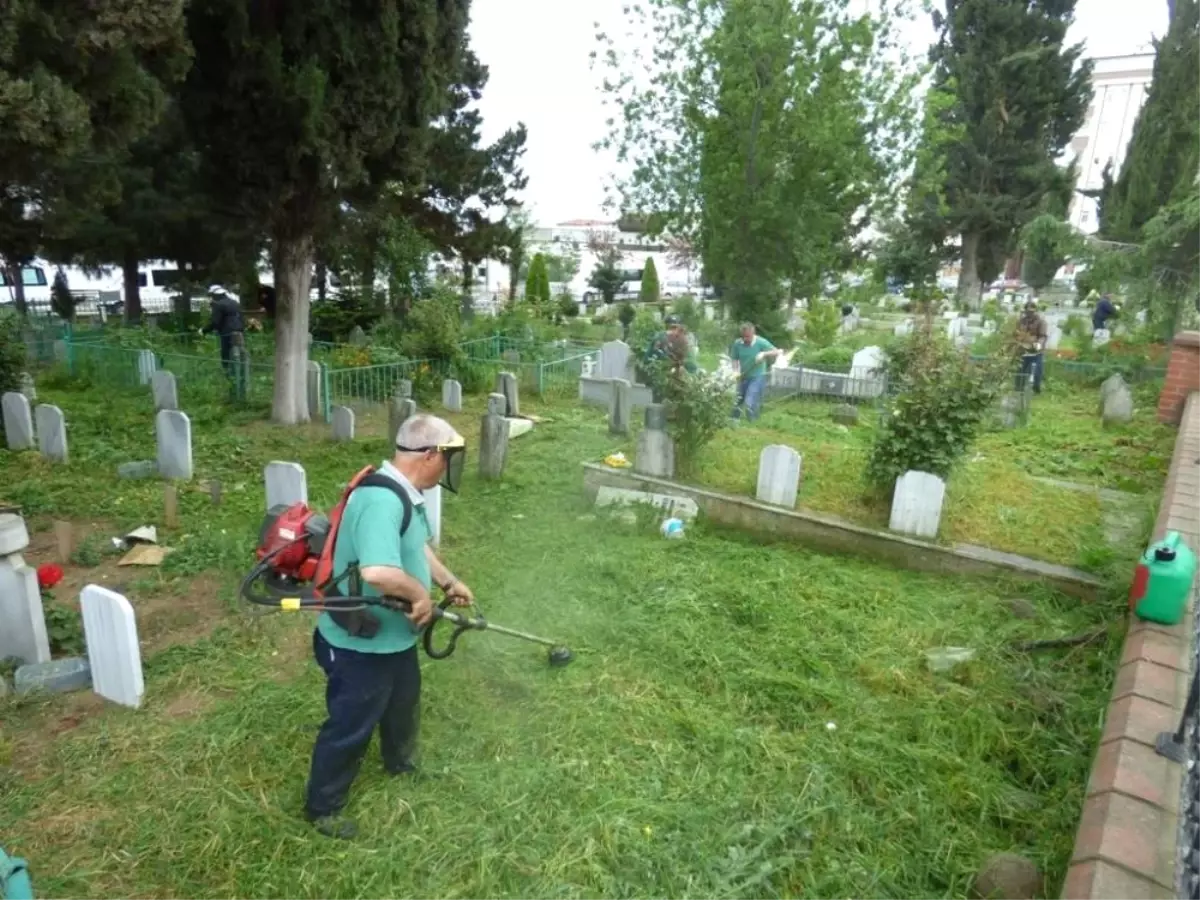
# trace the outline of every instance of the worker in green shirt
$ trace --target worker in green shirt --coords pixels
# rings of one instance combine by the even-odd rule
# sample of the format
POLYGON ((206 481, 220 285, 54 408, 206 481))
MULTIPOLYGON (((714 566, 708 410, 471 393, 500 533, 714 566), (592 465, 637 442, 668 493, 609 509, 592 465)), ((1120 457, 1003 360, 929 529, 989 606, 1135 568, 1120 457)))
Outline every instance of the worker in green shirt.
POLYGON ((737 401, 732 414, 734 419, 741 418, 741 409, 745 408, 747 420, 752 421, 758 417, 767 380, 767 362, 776 358, 782 352, 766 339, 757 335, 755 326, 748 322, 741 325, 741 337, 733 342, 729 354, 738 371, 737 401))
POLYGON ((411 604, 408 613, 373 606, 369 612, 323 612, 313 637, 314 655, 327 680, 325 695, 328 715, 316 738, 307 789, 306 816, 322 834, 343 839, 355 836, 356 825, 341 814, 374 732, 379 731, 383 767, 390 776, 402 776, 415 772, 421 683, 417 638, 433 617, 430 588, 435 584, 458 606, 473 602, 473 591, 450 571, 433 550, 423 492, 440 483, 457 493, 465 452, 464 440, 447 421, 422 413, 405 420, 395 436, 395 455, 378 470, 380 477, 354 489, 346 503, 335 546, 333 564, 338 574, 356 566, 366 595, 395 597, 411 604))

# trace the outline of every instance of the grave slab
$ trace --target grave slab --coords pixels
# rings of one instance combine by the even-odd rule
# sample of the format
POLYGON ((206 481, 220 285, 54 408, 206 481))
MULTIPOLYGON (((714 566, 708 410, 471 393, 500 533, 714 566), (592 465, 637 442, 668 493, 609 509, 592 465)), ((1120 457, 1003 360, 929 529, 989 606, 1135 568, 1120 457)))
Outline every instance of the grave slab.
POLYGON ((802 460, 800 454, 792 448, 785 445, 769 445, 760 452, 756 497, 759 501, 785 507, 790 509, 795 507, 801 473, 802 460))
POLYGON ((39 404, 35 410, 36 434, 41 455, 53 461, 60 462, 68 462, 68 450, 66 424, 62 410, 57 406, 46 404, 39 404))

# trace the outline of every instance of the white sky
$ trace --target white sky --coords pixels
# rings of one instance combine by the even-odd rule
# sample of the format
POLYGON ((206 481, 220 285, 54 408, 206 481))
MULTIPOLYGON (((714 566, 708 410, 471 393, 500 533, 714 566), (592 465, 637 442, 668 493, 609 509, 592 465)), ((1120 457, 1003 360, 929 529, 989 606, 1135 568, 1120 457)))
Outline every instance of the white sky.
MULTIPOLYGON (((540 225, 578 218, 603 218, 604 183, 612 168, 612 159, 592 151, 591 144, 604 135, 606 117, 598 85, 603 72, 589 69, 589 52, 596 46, 594 21, 611 34, 623 31, 622 0, 472 0, 471 45, 491 74, 480 105, 484 118, 484 138, 489 141, 520 120, 529 129, 523 167, 530 180, 523 199, 540 225)), ((1109 56, 1148 51, 1151 38, 1166 32, 1167 0, 1123 2, 1116 0, 1078 0, 1071 40, 1084 42, 1089 56, 1109 56)), ((910 48, 921 55, 934 36, 926 16, 911 28, 910 48)))

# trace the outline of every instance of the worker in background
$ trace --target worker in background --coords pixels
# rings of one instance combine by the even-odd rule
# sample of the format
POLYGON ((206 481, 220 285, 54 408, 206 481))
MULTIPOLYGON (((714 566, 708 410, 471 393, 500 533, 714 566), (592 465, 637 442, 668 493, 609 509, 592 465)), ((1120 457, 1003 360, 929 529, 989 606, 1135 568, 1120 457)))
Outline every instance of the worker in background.
POLYGON ((1048 335, 1047 323, 1038 310, 1038 301, 1031 297, 1026 303, 1017 324, 1017 341, 1022 354, 1021 375, 1021 382, 1018 387, 1023 388, 1031 383, 1033 392, 1040 394, 1041 389, 1044 364, 1044 351, 1048 335))
POLYGON ((210 323, 200 329, 201 336, 211 333, 217 333, 220 343, 220 356, 225 373, 232 378, 232 352, 234 347, 244 348, 244 321, 239 299, 235 295, 219 285, 213 285, 208 288, 211 300, 210 312, 211 316, 210 323))
POLYGON ((395 455, 378 470, 382 483, 357 486, 347 500, 336 539, 333 562, 335 577, 357 565, 364 595, 394 597, 410 605, 408 613, 377 606, 355 612, 322 613, 313 636, 314 656, 327 678, 326 695, 327 717, 318 734, 313 751, 306 800, 306 816, 321 834, 342 839, 354 838, 358 827, 341 813, 374 732, 378 728, 384 770, 393 777, 415 773, 421 679, 417 642, 419 632, 433 620, 431 588, 435 583, 455 605, 469 605, 474 593, 440 561, 430 545, 432 535, 422 492, 440 484, 457 493, 465 459, 465 441, 448 422, 431 415, 421 414, 406 419, 395 436, 395 455))
POLYGON ((1093 312, 1092 321, 1094 331, 1108 329, 1109 320, 1118 316, 1120 311, 1120 306, 1114 303, 1110 294, 1106 293, 1099 298, 1093 312))
MULTIPOLYGON (((673 314, 665 317, 664 321, 665 329, 655 333, 648 343, 642 357, 642 373, 644 380, 650 373, 650 369, 660 362, 667 362, 670 374, 695 372, 697 368, 692 357, 692 349, 687 328, 679 317, 673 314)), ((656 390, 655 402, 661 402, 661 398, 656 390)), ((651 378, 645 383, 652 383, 655 379, 651 378)))
POLYGON ((731 416, 738 420, 744 407, 747 421, 758 419, 767 380, 767 362, 775 359, 782 352, 766 339, 756 334, 756 327, 747 321, 740 326, 741 337, 733 342, 729 354, 739 374, 736 404, 731 416))

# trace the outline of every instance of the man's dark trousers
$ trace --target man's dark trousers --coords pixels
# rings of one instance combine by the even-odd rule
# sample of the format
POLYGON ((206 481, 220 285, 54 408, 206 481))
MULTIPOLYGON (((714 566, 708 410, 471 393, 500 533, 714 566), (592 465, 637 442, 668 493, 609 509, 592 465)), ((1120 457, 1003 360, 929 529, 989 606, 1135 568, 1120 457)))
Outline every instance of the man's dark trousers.
POLYGON ((244 332, 219 333, 220 357, 224 371, 228 377, 233 377, 232 352, 233 347, 245 347, 244 332))
POLYGON ((335 814, 345 805, 350 787, 357 774, 375 728, 379 727, 384 765, 388 772, 397 774, 412 770, 419 728, 419 701, 421 678, 417 646, 398 653, 362 653, 333 647, 315 630, 313 644, 315 658, 327 676, 326 699, 328 718, 321 727, 313 752, 306 807, 307 816, 314 818, 335 814))

